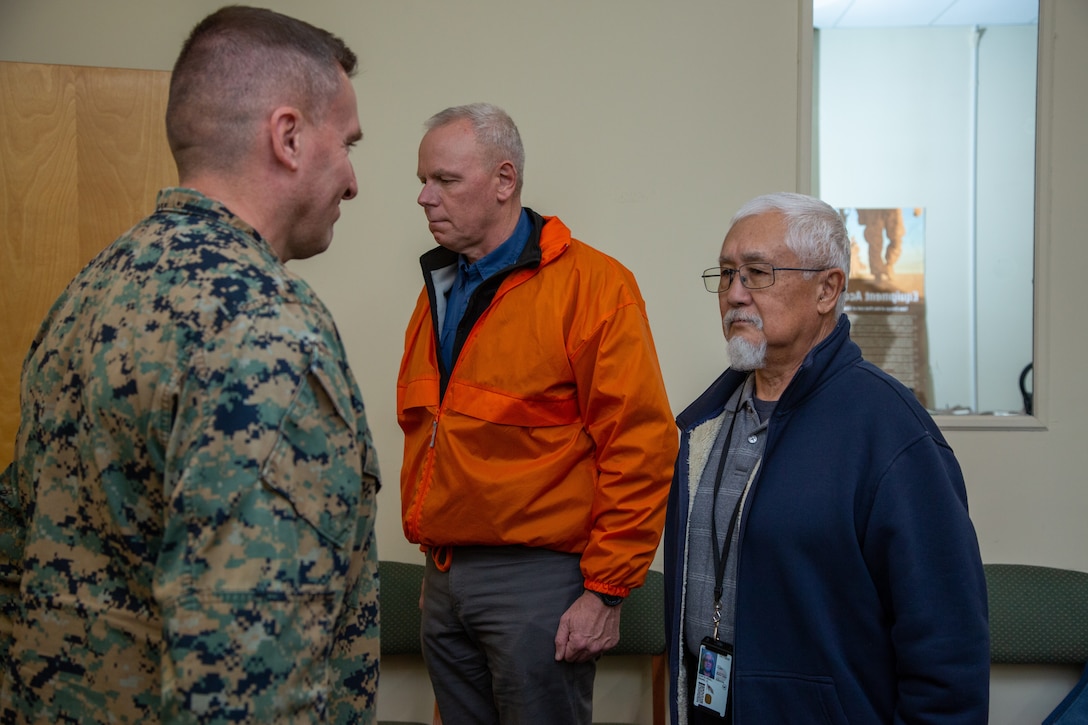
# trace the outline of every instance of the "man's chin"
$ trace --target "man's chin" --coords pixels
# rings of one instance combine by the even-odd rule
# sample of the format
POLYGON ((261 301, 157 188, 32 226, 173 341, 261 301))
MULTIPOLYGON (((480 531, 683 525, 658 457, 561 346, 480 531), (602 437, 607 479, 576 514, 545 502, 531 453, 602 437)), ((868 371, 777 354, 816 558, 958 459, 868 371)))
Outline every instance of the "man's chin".
POLYGON ((432 223, 427 226, 435 242, 440 245, 445 246, 444 243, 448 238, 443 227, 432 223))
POLYGON ((731 368, 743 371, 749 371, 761 369, 765 366, 766 358, 766 343, 762 340, 758 343, 754 343, 742 337, 734 336, 728 339, 727 349, 731 368))

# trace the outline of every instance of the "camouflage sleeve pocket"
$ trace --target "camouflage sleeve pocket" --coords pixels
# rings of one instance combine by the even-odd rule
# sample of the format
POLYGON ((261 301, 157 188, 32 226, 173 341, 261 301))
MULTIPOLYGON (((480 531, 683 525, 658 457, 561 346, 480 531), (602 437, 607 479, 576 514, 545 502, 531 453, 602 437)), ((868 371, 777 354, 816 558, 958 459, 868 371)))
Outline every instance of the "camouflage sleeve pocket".
MULTIPOLYGON (((22 577, 26 529, 16 486, 16 462, 12 462, 0 475, 0 662, 6 662, 9 649, 12 643, 12 633, 20 602, 20 584, 22 577)), ((0 670, 0 684, 4 678, 4 673, 0 670)))
POLYGON ((315 358, 300 383, 285 414, 274 445, 260 475, 264 484, 287 498, 298 515, 312 526, 320 535, 342 548, 351 544, 362 495, 361 456, 352 417, 346 414, 344 384, 338 385, 334 376, 330 376, 320 360, 315 358))

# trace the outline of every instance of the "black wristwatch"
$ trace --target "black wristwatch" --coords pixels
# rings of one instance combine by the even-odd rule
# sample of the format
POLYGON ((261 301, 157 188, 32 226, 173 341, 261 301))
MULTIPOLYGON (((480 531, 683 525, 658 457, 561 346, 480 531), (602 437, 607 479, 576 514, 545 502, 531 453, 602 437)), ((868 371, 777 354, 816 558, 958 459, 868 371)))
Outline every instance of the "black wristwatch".
POLYGON ((624 601, 624 597, 616 595, 610 595, 595 591, 591 592, 599 597, 604 604, 609 607, 616 607, 624 601))

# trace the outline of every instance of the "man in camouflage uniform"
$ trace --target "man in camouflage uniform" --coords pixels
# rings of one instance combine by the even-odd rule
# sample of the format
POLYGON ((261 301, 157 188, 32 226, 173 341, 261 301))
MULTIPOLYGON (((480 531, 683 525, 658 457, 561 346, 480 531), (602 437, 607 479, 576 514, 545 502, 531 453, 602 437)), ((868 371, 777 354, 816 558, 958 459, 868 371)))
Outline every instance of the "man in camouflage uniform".
POLYGON ((25 358, 21 387, 22 420, 13 464, 0 476, 0 722, 17 722, 373 722, 378 673, 377 557, 373 530, 378 469, 361 397, 330 314, 307 284, 286 269, 283 262, 320 253, 329 245, 340 203, 358 192, 348 149, 361 137, 352 85, 357 58, 338 37, 265 9, 225 8, 199 23, 182 49, 172 77, 166 127, 183 187, 161 191, 156 211, 102 252, 77 276, 53 306, 25 358))

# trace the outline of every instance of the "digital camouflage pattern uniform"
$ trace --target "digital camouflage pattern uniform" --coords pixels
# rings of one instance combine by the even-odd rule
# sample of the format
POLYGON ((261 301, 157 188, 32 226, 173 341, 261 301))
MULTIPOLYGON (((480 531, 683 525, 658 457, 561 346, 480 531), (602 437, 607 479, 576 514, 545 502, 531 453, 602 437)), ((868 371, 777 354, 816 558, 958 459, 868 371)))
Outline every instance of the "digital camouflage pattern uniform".
POLYGON ((378 672, 378 591, 374 525, 378 467, 361 397, 330 314, 307 284, 286 269, 259 234, 221 205, 188 189, 161 191, 156 211, 93 259, 54 304, 31 347, 21 375, 22 417, 14 461, 0 480, 0 722, 64 723, 247 722, 373 722, 378 672))

